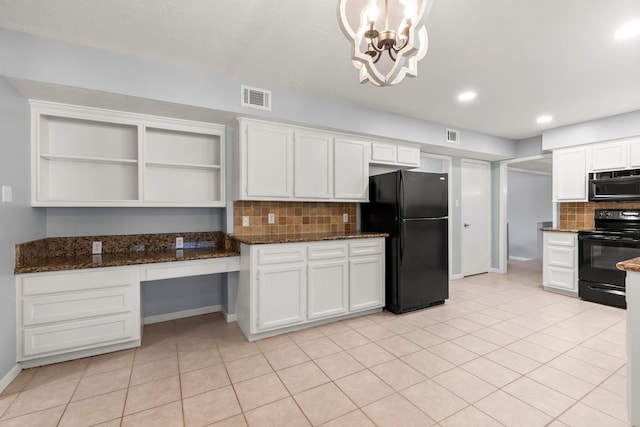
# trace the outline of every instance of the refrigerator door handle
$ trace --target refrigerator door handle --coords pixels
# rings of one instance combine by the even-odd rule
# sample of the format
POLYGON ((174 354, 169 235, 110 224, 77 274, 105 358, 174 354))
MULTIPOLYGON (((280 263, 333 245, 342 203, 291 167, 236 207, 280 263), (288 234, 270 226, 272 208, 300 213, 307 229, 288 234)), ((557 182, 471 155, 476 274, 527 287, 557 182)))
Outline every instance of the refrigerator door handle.
POLYGON ((401 267, 403 265, 404 249, 405 244, 406 224, 406 220, 401 220, 400 241, 400 263, 401 267))
POLYGON ((399 201, 397 209, 398 209, 398 215, 397 213, 398 218, 404 218, 405 214, 404 209, 404 175, 402 171, 400 171, 399 176, 399 187, 398 191, 399 195, 399 201))

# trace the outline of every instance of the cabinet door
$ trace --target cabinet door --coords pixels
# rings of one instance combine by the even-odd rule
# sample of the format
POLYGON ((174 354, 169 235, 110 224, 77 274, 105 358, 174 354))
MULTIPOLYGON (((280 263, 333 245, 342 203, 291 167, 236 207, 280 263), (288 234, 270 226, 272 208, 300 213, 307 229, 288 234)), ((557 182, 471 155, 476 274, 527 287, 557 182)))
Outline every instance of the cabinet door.
POLYGON ((585 147, 573 147, 575 148, 555 150, 553 153, 553 195, 554 201, 587 201, 587 188, 586 153, 585 147))
POLYGON ((629 148, 630 168, 640 168, 640 139, 636 139, 629 142, 629 148))
POLYGON ((382 307, 384 304, 384 265, 382 255, 375 255, 377 256, 351 258, 349 268, 349 275, 350 297, 349 309, 351 312, 373 308, 382 307))
POLYGON ((392 144, 376 143, 372 143, 371 152, 371 159, 373 163, 381 162, 384 163, 397 163, 397 147, 392 144))
POLYGON ((294 136, 294 197, 299 198, 326 199, 330 199, 332 195, 333 166, 332 151, 332 137, 320 133, 304 132, 296 132, 294 136))
POLYGON ((399 165, 413 166, 418 167, 420 166, 420 151, 418 148, 398 146, 397 149, 397 161, 399 165))
POLYGON ((347 260, 340 260, 308 263, 308 319, 310 320, 343 314, 347 312, 348 287, 347 260))
POLYGON ((302 323, 304 319, 306 294, 305 264, 293 264, 285 266, 264 267, 258 268, 257 299, 258 312, 257 317, 257 330, 264 330, 302 323))
POLYGON ((617 142, 595 144, 590 147, 591 151, 591 171, 597 171, 623 169, 627 167, 629 154, 629 144, 625 141, 619 141, 617 142))
POLYGON ((290 198, 292 194, 293 148, 293 133, 290 129, 273 125, 249 123, 246 130, 246 137, 244 173, 246 173, 246 193, 248 197, 263 197, 290 198))
POLYGON ((334 145, 334 199, 345 199, 357 201, 368 201, 368 149, 367 144, 363 142, 336 138, 334 145))

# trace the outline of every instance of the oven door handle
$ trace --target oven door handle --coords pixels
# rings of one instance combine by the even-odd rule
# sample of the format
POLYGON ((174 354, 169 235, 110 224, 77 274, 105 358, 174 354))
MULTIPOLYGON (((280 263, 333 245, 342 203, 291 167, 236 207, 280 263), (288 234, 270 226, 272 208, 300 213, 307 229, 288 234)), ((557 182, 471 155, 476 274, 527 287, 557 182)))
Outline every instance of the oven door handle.
POLYGON ((640 239, 630 237, 610 236, 606 236, 584 235, 579 235, 579 240, 585 240, 604 241, 627 242, 637 243, 640 242, 640 239))
POLYGON ((620 296, 626 296, 626 293, 623 291, 616 290, 606 287, 599 286, 597 285, 593 285, 589 284, 588 287, 589 289, 600 292, 604 292, 620 296))

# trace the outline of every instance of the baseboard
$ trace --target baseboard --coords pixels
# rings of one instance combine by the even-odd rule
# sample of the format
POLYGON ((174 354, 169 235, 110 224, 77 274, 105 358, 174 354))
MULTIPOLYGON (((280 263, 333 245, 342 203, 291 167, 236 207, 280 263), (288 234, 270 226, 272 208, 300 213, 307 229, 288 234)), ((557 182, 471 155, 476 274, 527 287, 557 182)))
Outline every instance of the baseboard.
POLYGON ((142 319, 144 324, 150 324, 168 321, 182 318, 195 316, 217 312, 223 311, 222 306, 218 304, 218 305, 209 306, 193 309, 157 315, 150 316, 146 316, 142 319))
POLYGON ((0 379, 0 393, 5 390, 14 379, 18 376, 22 369, 17 363, 16 363, 2 379, 0 379))
POLYGON ((488 272, 493 273, 503 273, 503 271, 501 269, 497 268, 489 268, 488 272))
POLYGON ((226 322, 229 323, 238 321, 237 320, 237 314, 230 314, 226 312, 227 311, 223 309, 222 312, 223 317, 224 317, 226 322))
POLYGON ((532 258, 520 257, 513 256, 509 256, 508 260, 523 261, 528 261, 533 260, 532 258))
POLYGON ((453 274, 455 275, 450 275, 449 280, 458 280, 463 278, 464 276, 461 274, 453 274))

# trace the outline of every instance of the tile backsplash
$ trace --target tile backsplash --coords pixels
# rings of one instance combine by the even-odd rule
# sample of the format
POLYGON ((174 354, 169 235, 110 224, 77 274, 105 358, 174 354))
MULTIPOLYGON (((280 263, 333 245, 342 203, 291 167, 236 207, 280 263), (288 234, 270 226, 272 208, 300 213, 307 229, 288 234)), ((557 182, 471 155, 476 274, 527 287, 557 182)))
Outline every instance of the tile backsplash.
POLYGON ((594 213, 595 209, 640 209, 640 202, 568 202, 559 204, 559 228, 566 229, 571 229, 582 230, 594 228, 594 213))
POLYGON ((351 232, 356 231, 356 203, 312 202, 277 202, 255 201, 234 201, 234 234, 243 236, 252 235, 333 232, 351 232), (275 217, 275 224, 268 224, 268 216, 271 212, 275 217), (243 216, 249 217, 249 226, 243 227, 242 222, 243 216), (343 216, 346 212, 348 216, 348 222, 343 222, 343 216))

